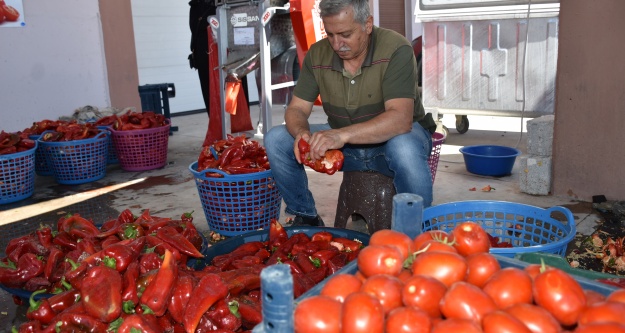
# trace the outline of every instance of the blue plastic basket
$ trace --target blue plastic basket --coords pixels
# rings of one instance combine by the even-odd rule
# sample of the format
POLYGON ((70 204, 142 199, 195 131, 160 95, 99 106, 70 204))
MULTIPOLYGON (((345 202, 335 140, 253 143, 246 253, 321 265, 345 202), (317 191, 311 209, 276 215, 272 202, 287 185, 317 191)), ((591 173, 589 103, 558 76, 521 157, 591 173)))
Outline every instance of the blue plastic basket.
POLYGON ((114 144, 113 142, 112 135, 111 131, 109 126, 97 126, 97 128, 101 130, 108 131, 108 149, 107 160, 107 164, 111 165, 112 164, 118 164, 119 162, 114 144))
POLYGON ((189 169, 195 178, 197 188, 208 225, 210 229, 225 236, 235 236, 260 229, 269 227, 271 219, 279 219, 282 198, 273 179, 271 170, 254 173, 234 175, 230 175, 220 170, 209 169, 197 172, 197 162, 190 164, 189 169), (223 178, 207 177, 207 173, 220 173, 223 178))
POLYGON ((458 224, 465 221, 472 221, 480 224, 484 230, 494 237, 499 237, 501 242, 508 242, 512 244, 513 248, 491 248, 491 253, 513 258, 516 254, 532 252, 541 252, 565 255, 568 243, 575 237, 576 229, 573 214, 568 208, 557 206, 546 209, 524 204, 500 201, 477 201, 452 202, 429 207, 423 210, 423 231, 432 230, 439 230, 450 231, 458 224))
POLYGON ((6 204, 18 201, 32 196, 34 189, 35 167, 35 153, 37 149, 37 142, 35 147, 26 151, 4 155, 0 155, 0 204, 6 204))
MULTIPOLYGON (((39 145, 35 153, 35 171, 37 175, 42 176, 52 176, 53 174, 51 169, 48 165, 45 156, 43 152, 43 148, 39 145)), ((35 141, 39 139, 40 135, 30 135, 29 138, 35 141)))
POLYGON ((53 175, 56 181, 60 184, 66 184, 70 185, 87 183, 101 179, 106 175, 106 171, 108 148, 108 131, 101 131, 94 138, 61 142, 50 142, 42 141, 40 136, 38 140, 46 159, 48 165, 52 170, 53 175))

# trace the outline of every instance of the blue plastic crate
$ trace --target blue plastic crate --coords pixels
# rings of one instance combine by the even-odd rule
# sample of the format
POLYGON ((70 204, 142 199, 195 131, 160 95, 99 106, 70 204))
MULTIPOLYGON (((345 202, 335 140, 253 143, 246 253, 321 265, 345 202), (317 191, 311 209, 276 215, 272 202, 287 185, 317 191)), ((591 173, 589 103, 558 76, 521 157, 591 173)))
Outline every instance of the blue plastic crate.
POLYGON ((37 150, 37 143, 35 143, 35 147, 25 151, 11 154, 0 155, 0 204, 6 204, 18 201, 32 196, 34 189, 35 167, 35 153, 37 150))
POLYGON ((46 142, 41 139, 46 132, 42 133, 42 136, 38 140, 48 165, 52 170, 55 180, 60 184, 82 184, 101 179, 105 176, 106 171, 108 148, 108 131, 101 131, 94 138, 61 142, 46 142))
POLYGON ((279 218, 282 199, 272 176, 271 170, 254 173, 234 175, 230 175, 220 170, 209 169, 197 172, 197 162, 190 164, 189 169, 195 178, 198 192, 208 225, 210 229, 225 236, 236 236, 263 228, 268 228, 271 220, 279 218), (223 178, 209 177, 206 173, 219 173, 223 178))
POLYGON ((439 230, 450 231, 458 224, 465 221, 472 221, 481 225, 484 230, 492 236, 499 237, 501 242, 510 242, 513 248, 491 248, 491 253, 511 257, 521 253, 536 252, 554 253, 564 256, 568 244, 574 237, 576 233, 576 228, 573 214, 568 208, 557 206, 546 209, 524 204, 501 201, 477 201, 452 202, 429 207, 423 210, 423 231, 432 230, 439 230))

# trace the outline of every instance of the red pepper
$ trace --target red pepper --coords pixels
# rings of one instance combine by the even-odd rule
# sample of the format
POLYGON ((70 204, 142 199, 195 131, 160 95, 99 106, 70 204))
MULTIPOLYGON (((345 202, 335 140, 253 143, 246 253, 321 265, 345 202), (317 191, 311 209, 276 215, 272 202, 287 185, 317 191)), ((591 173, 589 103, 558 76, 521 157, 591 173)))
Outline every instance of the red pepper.
POLYGON ((78 313, 62 312, 55 319, 55 324, 49 325, 54 327, 56 332, 78 332, 101 333, 106 333, 107 329, 107 325, 106 324, 87 314, 78 313))
POLYGON ((228 295, 228 288, 222 279, 217 274, 207 274, 199 281, 193 292, 193 296, 189 301, 185 310, 185 314, 183 320, 183 326, 187 332, 194 332, 200 321, 204 313, 215 303, 228 295))
POLYGON ((232 267, 236 269, 246 267, 262 264, 262 260, 260 257, 254 256, 245 256, 244 258, 238 259, 232 261, 232 267))
POLYGON ((139 267, 141 274, 160 268, 161 264, 162 264, 162 260, 159 256, 159 255, 154 252, 149 252, 141 255, 139 261, 139 267))
POLYGON ((304 251, 304 253, 306 253, 310 255, 318 251, 322 250, 326 250, 331 249, 336 247, 332 246, 330 242, 321 240, 316 240, 318 241, 312 241, 306 244, 304 251))
POLYGON ((111 268, 102 265, 92 267, 88 269, 79 288, 86 313, 94 317, 98 320, 107 323, 111 322, 121 315, 122 311, 122 277, 117 271, 111 268))
POLYGON ((80 216, 80 214, 75 214, 60 218, 57 224, 58 232, 64 231, 75 237, 80 238, 89 238, 96 237, 101 231, 94 225, 92 221, 86 219, 80 216))
POLYGON ((64 258, 64 252, 53 246, 51 247, 50 248, 50 252, 46 261, 45 267, 44 270, 44 277, 49 280, 51 279, 53 273, 55 268, 61 263, 64 258))
POLYGON ((80 298, 80 291, 74 288, 70 289, 55 295, 48 298, 48 302, 50 306, 55 313, 60 313, 65 310, 77 303, 80 298))
POLYGON ((61 231, 57 233, 57 234, 53 239, 54 244, 59 246, 66 251, 76 250, 78 246, 76 241, 73 238, 68 232, 61 231))
POLYGON ((238 330, 241 326, 241 316, 238 310, 239 306, 238 302, 236 300, 232 300, 220 299, 214 304, 209 309, 205 315, 214 323, 217 329, 223 329, 227 330, 234 331, 238 330))
POLYGON ((53 239, 52 231, 50 227, 42 227, 35 231, 40 244, 44 246, 45 248, 49 248, 54 245, 52 241, 53 239))
POLYGON ((161 228, 157 231, 156 236, 177 249, 182 253, 186 254, 192 257, 199 258, 204 257, 192 243, 174 228, 170 226, 166 226, 161 228))
POLYGON ((129 264, 135 262, 141 253, 141 249, 142 250, 145 243, 145 238, 141 237, 136 239, 131 242, 126 243, 120 242, 113 244, 107 247, 102 250, 102 254, 103 258, 110 258, 115 259, 115 269, 119 272, 125 271, 129 264))
POLYGON ((357 251, 363 248, 364 247, 362 243, 354 240, 352 240, 345 238, 337 237, 331 241, 336 242, 342 244, 344 248, 344 251, 357 251))
POLYGON ((178 267, 173 255, 170 251, 166 250, 163 262, 154 279, 146 288, 140 298, 141 304, 147 306, 157 316, 162 316, 165 312, 173 291, 178 275, 178 267))
POLYGON ((286 253, 276 250, 271 256, 265 263, 267 266, 272 265, 277 263, 281 263, 289 259, 289 255, 286 253))
POLYGON ((84 278, 88 268, 88 266, 86 263, 82 262, 79 264, 75 262, 70 258, 66 257, 65 262, 71 264, 71 270, 65 272, 63 278, 75 288, 80 289, 84 278))
POLYGON ((247 295, 242 295, 237 298, 238 300, 239 306, 238 310, 241 315, 242 326, 247 329, 253 329, 254 327, 262 322, 262 309, 259 301, 247 295))
POLYGON ((252 290, 260 288, 260 274, 254 271, 253 273, 237 275, 230 279, 226 280, 226 284, 228 288, 230 295, 235 296, 241 293, 252 290))
POLYGON ((322 266, 327 266, 329 260, 335 256, 340 252, 335 248, 332 249, 320 250, 312 254, 311 257, 319 259, 322 266))
POLYGON ((204 240, 191 221, 185 221, 183 220, 184 227, 182 231, 182 234, 185 238, 191 242, 196 249, 201 250, 203 245, 204 240))
POLYGON ((293 274, 304 274, 304 272, 302 268, 296 263, 292 260, 284 260, 282 263, 290 266, 291 272, 293 274))
POLYGON ((132 314, 124 319, 122 323, 118 328, 117 333, 132 333, 136 332, 149 333, 158 333, 165 332, 159 327, 158 321, 154 315, 150 314, 132 314))
POLYGON ((288 239, 288 235, 286 231, 277 219, 271 219, 270 223, 269 236, 269 245, 270 249, 278 246, 284 242, 288 239))
POLYGON ((49 302, 48 299, 44 298, 37 300, 34 299, 35 296, 47 292, 44 290, 37 290, 30 295, 29 302, 29 307, 27 311, 26 316, 29 320, 37 320, 44 324, 49 324, 56 315, 49 302))
POLYGON ((310 147, 309 143, 302 139, 298 140, 298 147, 300 154, 301 159, 303 164, 309 167, 318 172, 322 173, 326 173, 329 175, 331 175, 342 168, 344 160, 343 153, 337 149, 333 149, 327 150, 325 154, 322 159, 318 160, 313 160, 310 156, 310 147))
POLYGON ((311 238, 312 241, 322 240, 323 241, 328 241, 328 242, 332 241, 333 237, 333 236, 330 232, 326 231, 322 231, 314 234, 311 238))
POLYGON ((216 267, 223 271, 225 271, 232 268, 231 264, 235 260, 240 259, 246 256, 255 255, 259 250, 264 249, 265 245, 264 243, 257 241, 242 244, 230 253, 216 256, 212 259, 211 264, 216 267))
POLYGON ((159 238, 149 235, 145 235, 146 242, 146 246, 153 249, 157 254, 163 256, 167 250, 172 253, 176 261, 183 262, 181 253, 174 247, 168 243, 159 238))
POLYGON ((341 252, 329 260, 328 263, 329 275, 331 275, 335 273, 341 269, 347 264, 348 260, 347 254, 342 252, 341 252))
POLYGON ((191 275, 185 274, 179 275, 179 277, 175 286, 170 300, 167 308, 169 313, 174 320, 179 323, 183 323, 185 309, 189 301, 193 295, 193 291, 195 287, 196 283, 196 279, 191 275))
POLYGON ((7 246, 5 251, 7 258, 13 262, 17 262, 22 255, 26 253, 34 254, 40 256, 46 256, 49 250, 40 243, 37 236, 32 233, 16 239, 12 239, 7 246))
POLYGON ((304 273, 306 273, 310 272, 314 270, 320 266, 320 264, 317 260, 317 265, 315 265, 315 261, 311 260, 310 256, 304 253, 298 253, 293 257, 293 261, 299 266, 304 273))
POLYGON ((12 262, 7 263, 3 262, 0 262, 0 283, 9 288, 20 288, 31 279, 38 276, 44 272, 45 266, 43 262, 39 260, 36 254, 30 253, 25 253, 17 260, 17 266, 12 262))
POLYGON ((140 274, 139 265, 136 261, 131 263, 127 266, 126 270, 123 275, 122 290, 122 309, 124 313, 131 313, 134 311, 134 307, 139 303, 139 300, 137 286, 137 281, 140 274))
POLYGON ((101 241, 100 246, 103 248, 105 248, 120 241, 120 239, 115 235, 110 235, 101 241))
POLYGON ((315 285, 319 283, 323 280, 328 276, 328 267, 326 266, 322 266, 317 269, 305 274, 305 276, 311 279, 315 285))
POLYGON ((117 231, 117 235, 121 240, 130 239, 135 239, 141 237, 145 235, 145 230, 140 224, 136 223, 125 223, 118 226, 117 231))

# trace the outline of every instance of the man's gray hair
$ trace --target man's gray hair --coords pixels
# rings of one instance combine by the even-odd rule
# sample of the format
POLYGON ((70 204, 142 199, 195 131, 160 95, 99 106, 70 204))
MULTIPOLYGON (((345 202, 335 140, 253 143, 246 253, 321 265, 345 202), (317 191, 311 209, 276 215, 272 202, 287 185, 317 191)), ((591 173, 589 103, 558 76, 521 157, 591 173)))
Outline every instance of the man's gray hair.
POLYGON ((338 14, 348 6, 353 6, 354 13, 354 17, 355 21, 359 23, 364 25, 369 17, 371 16, 369 4, 368 0, 322 0, 319 4, 320 17, 324 17, 333 16, 338 14))

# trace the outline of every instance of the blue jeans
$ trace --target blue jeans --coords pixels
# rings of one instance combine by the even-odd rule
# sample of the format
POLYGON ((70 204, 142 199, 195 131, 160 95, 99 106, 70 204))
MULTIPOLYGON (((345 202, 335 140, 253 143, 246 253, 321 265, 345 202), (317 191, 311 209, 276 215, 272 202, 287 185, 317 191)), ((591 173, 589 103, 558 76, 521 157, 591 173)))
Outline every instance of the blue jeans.
MULTIPOLYGON (((431 134, 418 123, 414 123, 411 132, 394 137, 384 143, 371 145, 355 145, 347 144, 341 149, 345 157, 344 165, 341 171, 376 171, 392 178, 397 193, 411 193, 419 195, 423 198, 424 208, 430 206, 433 199, 431 174, 427 160, 430 154, 432 146, 431 134)), ((286 213, 296 215, 308 217, 315 217, 317 213, 313 196, 308 187, 308 179, 303 165, 299 164, 295 158, 293 151, 294 139, 283 124, 272 128, 264 137, 264 143, 270 163, 273 176, 286 204, 286 213)), ((328 124, 310 124, 311 132, 331 129, 328 124)))

